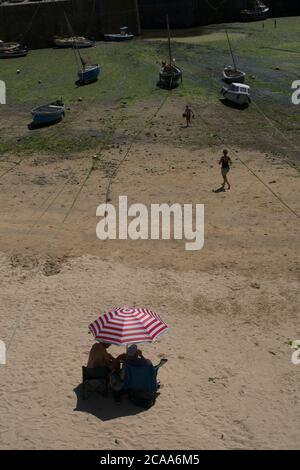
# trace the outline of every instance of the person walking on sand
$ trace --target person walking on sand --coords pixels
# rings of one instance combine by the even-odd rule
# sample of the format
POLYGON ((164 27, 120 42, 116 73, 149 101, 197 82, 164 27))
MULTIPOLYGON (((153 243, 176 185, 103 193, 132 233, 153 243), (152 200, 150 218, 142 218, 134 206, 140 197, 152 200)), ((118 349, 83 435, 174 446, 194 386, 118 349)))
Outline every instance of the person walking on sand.
POLYGON ((230 170, 230 165, 232 165, 232 161, 229 155, 228 154, 228 150, 224 149, 226 150, 223 150, 223 154, 219 162, 219 163, 221 166, 221 171, 223 179, 223 183, 222 185, 223 189, 227 183, 229 191, 231 188, 231 186, 228 180, 227 176, 230 170))
POLYGON ((195 116, 193 111, 188 104, 187 106, 186 104, 185 113, 184 111, 183 117, 185 117, 187 125, 186 127, 188 127, 192 125, 192 118, 196 117, 195 116))

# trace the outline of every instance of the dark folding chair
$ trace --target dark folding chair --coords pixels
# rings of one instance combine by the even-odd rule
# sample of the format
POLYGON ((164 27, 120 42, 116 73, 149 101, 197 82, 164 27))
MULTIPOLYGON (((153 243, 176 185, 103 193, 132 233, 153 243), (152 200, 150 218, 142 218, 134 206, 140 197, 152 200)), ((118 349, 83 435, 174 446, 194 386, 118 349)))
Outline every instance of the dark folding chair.
POLYGON ((83 366, 82 369, 82 399, 85 400, 86 398, 86 392, 85 388, 86 382, 93 381, 97 380, 102 382, 104 386, 104 389, 102 393, 103 395, 107 394, 108 388, 109 379, 109 375, 110 371, 106 368, 104 367, 92 368, 88 368, 83 366))

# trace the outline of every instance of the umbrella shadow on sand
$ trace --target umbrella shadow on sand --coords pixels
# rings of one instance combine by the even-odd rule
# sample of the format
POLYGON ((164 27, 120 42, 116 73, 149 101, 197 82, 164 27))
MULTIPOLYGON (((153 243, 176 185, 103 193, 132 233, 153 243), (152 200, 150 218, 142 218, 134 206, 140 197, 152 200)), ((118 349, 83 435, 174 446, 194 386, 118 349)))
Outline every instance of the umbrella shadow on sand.
POLYGON ((111 394, 105 397, 95 391, 89 393, 86 399, 83 401, 82 394, 82 386, 80 383, 74 390, 77 397, 77 403, 74 411, 84 412, 91 414, 95 416, 102 421, 107 421, 122 417, 134 415, 147 411, 137 407, 133 404, 124 396, 121 403, 116 403, 113 398, 111 394))

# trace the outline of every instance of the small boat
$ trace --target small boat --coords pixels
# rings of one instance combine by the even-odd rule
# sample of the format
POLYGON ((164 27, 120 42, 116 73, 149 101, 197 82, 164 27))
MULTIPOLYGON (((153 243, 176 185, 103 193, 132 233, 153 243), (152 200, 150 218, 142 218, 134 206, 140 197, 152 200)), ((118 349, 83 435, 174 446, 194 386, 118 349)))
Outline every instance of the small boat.
POLYGON ((78 72, 79 83, 85 85, 83 84, 88 84, 93 82, 97 80, 99 76, 100 72, 100 67, 97 63, 92 65, 84 65, 81 71, 78 72))
POLYGON ((244 83, 245 81, 246 74, 243 72, 229 65, 229 66, 224 67, 223 74, 223 80, 227 83, 244 83))
POLYGON ((92 47, 95 45, 95 41, 90 40, 84 37, 78 36, 74 36, 70 37, 54 37, 54 41, 55 47, 60 48, 71 48, 75 47, 79 49, 92 47))
POLYGON ((226 34, 228 42, 229 48, 233 63, 233 66, 229 65, 224 67, 222 77, 223 81, 227 83, 244 83, 246 76, 246 74, 238 69, 236 59, 234 55, 231 43, 228 32, 226 29, 226 34))
POLYGON ((243 106, 251 104, 250 88, 248 85, 237 83, 233 83, 231 84, 223 87, 221 91, 221 93, 225 99, 239 106, 243 106))
POLYGON ((33 123, 36 125, 48 124, 57 122, 61 120, 64 115, 65 110, 65 106, 61 100, 57 100, 57 101, 44 105, 34 108, 31 112, 33 119, 33 123))
POLYGON ((132 40, 134 37, 134 35, 129 31, 128 27, 121 27, 120 29, 120 33, 118 34, 104 34, 104 39, 107 41, 112 41, 119 42, 132 40))
POLYGON ((160 82, 164 87, 170 89, 174 88, 179 85, 178 84, 181 79, 182 81, 182 73, 181 69, 174 64, 169 64, 163 63, 160 72, 159 76, 160 82))
POLYGON ((27 56, 28 52, 28 48, 26 47, 20 47, 18 48, 13 48, 5 50, 1 50, 0 48, 0 57, 1 59, 14 58, 23 57, 27 56))
POLYGON ((159 85, 164 88, 171 89, 177 87, 180 80, 182 83, 182 72, 180 68, 175 64, 175 59, 172 59, 171 42, 170 29, 168 15, 167 18, 168 41, 169 57, 169 63, 163 62, 160 70, 159 79, 159 85))
POLYGON ((265 5, 265 4, 258 0, 256 0, 253 9, 246 9, 241 11, 241 17, 242 21, 258 21, 267 19, 269 17, 270 9, 270 8, 265 5))
POLYGON ((21 47, 22 46, 18 43, 14 42, 5 42, 1 40, 0 41, 0 51, 3 51, 17 49, 21 47))

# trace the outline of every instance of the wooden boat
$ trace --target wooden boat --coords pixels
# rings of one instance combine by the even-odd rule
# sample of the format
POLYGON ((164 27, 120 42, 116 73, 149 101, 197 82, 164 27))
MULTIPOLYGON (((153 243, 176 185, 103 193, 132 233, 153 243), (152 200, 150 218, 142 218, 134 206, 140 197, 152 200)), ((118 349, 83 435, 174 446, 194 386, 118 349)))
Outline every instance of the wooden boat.
POLYGON ((128 27, 121 27, 120 29, 120 33, 118 34, 104 34, 104 38, 106 41, 110 41, 119 42, 132 40, 134 37, 134 35, 130 32, 129 31, 128 27))
POLYGON ((31 112, 33 119, 33 123, 36 125, 48 124, 60 121, 64 115, 65 110, 65 106, 61 100, 57 100, 57 101, 43 105, 33 109, 31 112))
POLYGON ((93 82, 97 80, 99 76, 100 72, 100 67, 97 63, 92 65, 87 65, 83 66, 82 70, 78 72, 79 83, 85 85, 83 84, 88 84, 93 82))
POLYGON ((270 13, 270 8, 268 7, 260 1, 256 0, 253 9, 246 9, 241 11, 241 17, 242 21, 257 21, 264 20, 268 18, 270 13))
POLYGON ((14 58, 23 57, 27 56, 28 52, 28 48, 26 47, 21 48, 20 46, 20 48, 4 50, 0 50, 0 57, 1 59, 14 58))
POLYGON ((73 36, 71 37, 63 37, 65 38, 56 37, 52 40, 54 40, 55 47, 60 48, 71 48, 75 47, 79 49, 92 47, 95 45, 95 41, 90 40, 84 37, 77 36, 73 36))
POLYGON ((239 70, 238 70, 236 61, 229 36, 228 32, 226 29, 226 34, 230 51, 233 63, 233 66, 229 65, 224 67, 222 75, 222 79, 227 83, 244 83, 246 76, 246 75, 243 71, 239 70))
POLYGON ((243 106, 247 105, 247 106, 251 103, 250 88, 248 85, 237 83, 233 83, 231 84, 223 87, 221 91, 221 93, 225 99, 239 106, 243 106))
POLYGON ((177 87, 180 81, 182 82, 182 72, 180 68, 176 66, 175 61, 172 57, 171 44, 171 39, 169 22, 168 15, 167 18, 168 41, 169 57, 169 63, 163 62, 161 68, 159 76, 159 85, 165 88, 170 89, 177 87))

